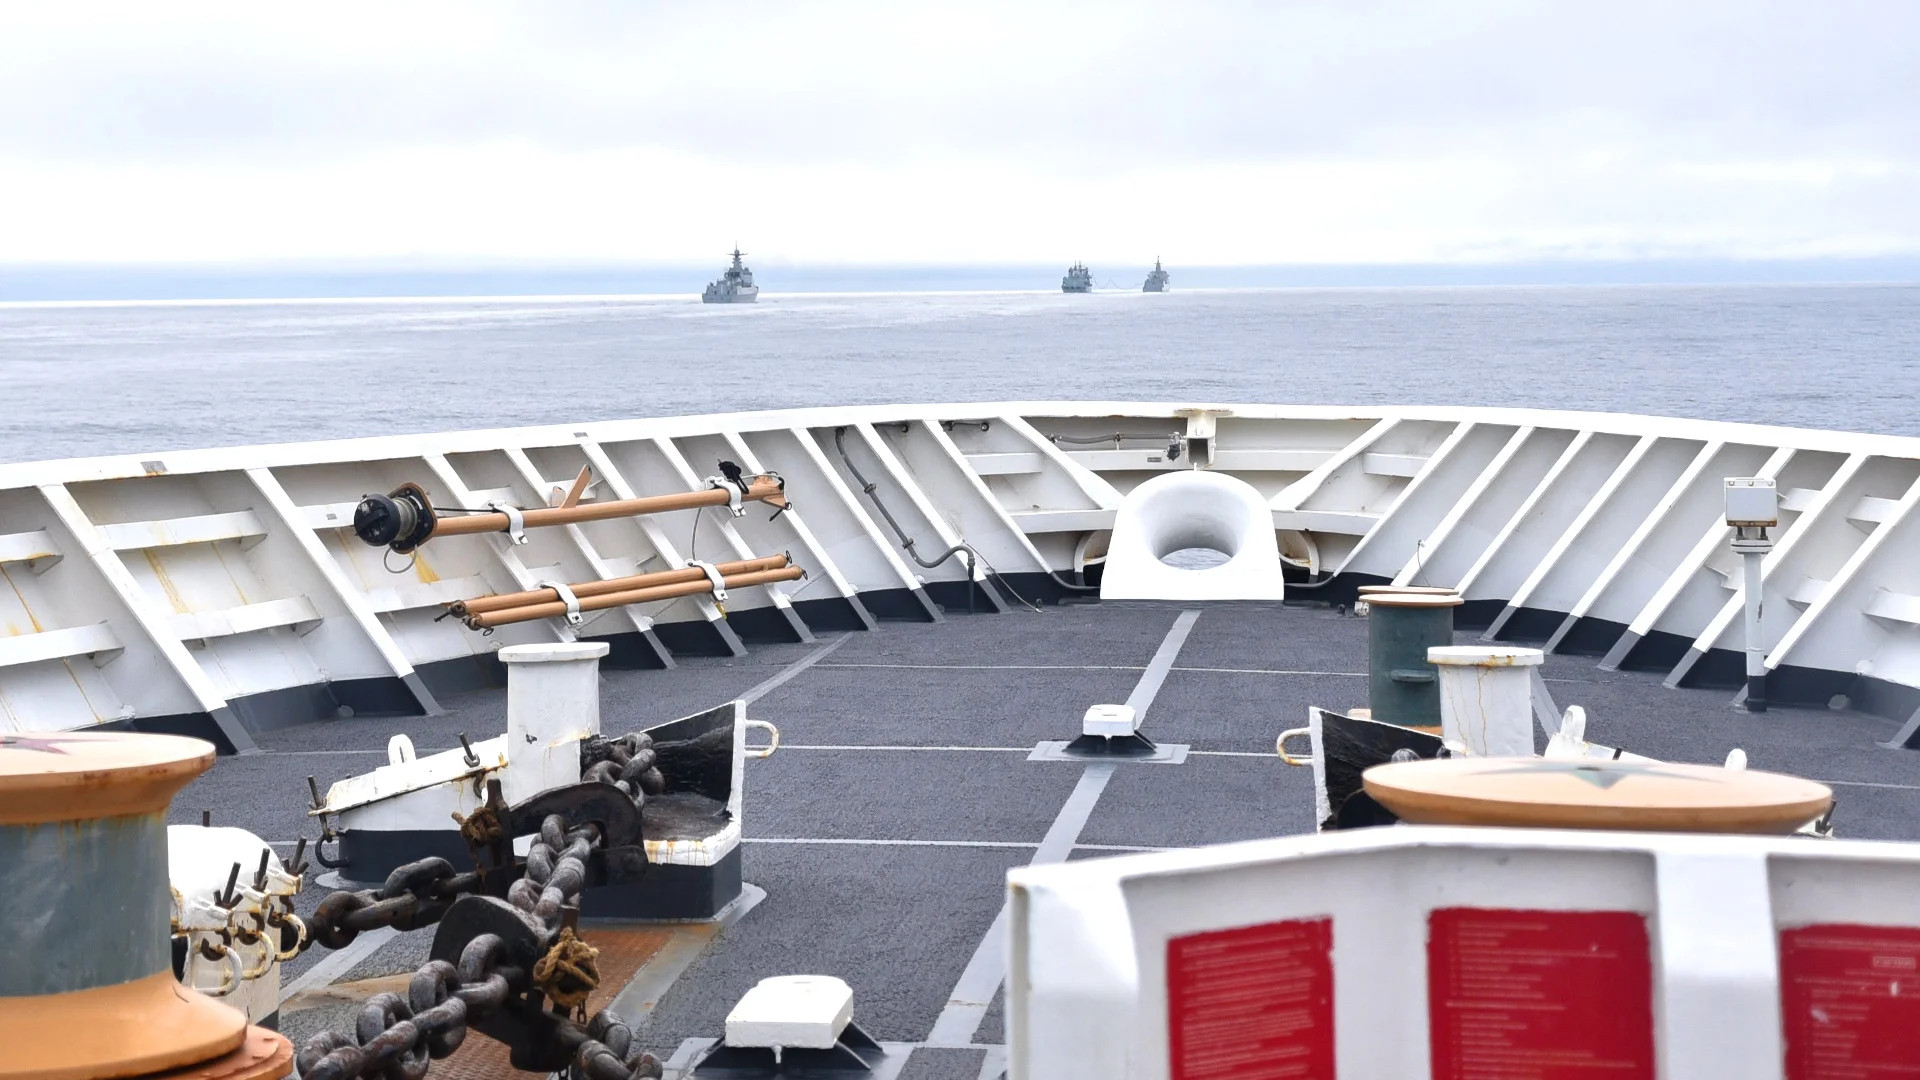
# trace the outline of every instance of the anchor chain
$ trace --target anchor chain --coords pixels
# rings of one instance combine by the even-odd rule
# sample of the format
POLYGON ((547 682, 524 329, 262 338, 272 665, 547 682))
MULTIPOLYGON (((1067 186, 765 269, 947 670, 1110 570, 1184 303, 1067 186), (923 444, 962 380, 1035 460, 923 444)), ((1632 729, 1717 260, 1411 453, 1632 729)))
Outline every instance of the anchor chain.
POLYGON ((336 891, 323 899, 308 923, 308 940, 334 950, 349 946, 361 932, 386 927, 411 930, 435 924, 458 897, 479 892, 483 884, 480 872, 456 872, 448 859, 430 856, 395 868, 379 888, 351 891, 336 891))
MULTIPOLYGON (((525 1040, 545 1040, 539 1048, 510 1041, 516 1067, 542 1071, 564 1068, 570 1080, 640 1080, 663 1075, 659 1059, 634 1047, 631 1029, 604 1009, 581 1026, 586 999, 599 984, 595 949, 574 935, 579 896, 589 881, 589 860, 604 847, 603 829, 592 821, 570 830, 562 813, 543 816, 518 878, 507 888, 507 917, 517 931, 537 943, 531 963, 514 963, 513 946, 499 933, 477 933, 460 951, 458 964, 432 958, 414 973, 406 999, 390 992, 372 997, 358 1014, 354 1033, 322 1032, 307 1040, 296 1060, 304 1080, 358 1080, 379 1075, 386 1080, 423 1080, 430 1061, 446 1057, 460 1046, 470 1028, 502 1020, 501 1029, 525 1040)), ((314 937, 325 946, 383 924, 410 930, 440 921, 458 897, 483 891, 481 873, 455 874, 445 859, 429 858, 396 869, 379 889, 333 893, 316 912, 314 937)), ((644 789, 613 784, 630 797, 644 789)), ((651 768, 651 747, 636 776, 651 768)), ((639 756, 629 751, 620 767, 631 766, 639 756)), ((484 921, 492 910, 482 907, 473 916, 484 921)), ((500 904, 483 896, 471 904, 500 904)))
POLYGON ((661 794, 666 788, 665 778, 656 765, 657 755, 651 735, 643 732, 610 738, 593 736, 581 741, 582 779, 612 783, 628 794, 638 806, 644 804, 646 798, 661 794))
POLYGON ((295 1063, 303 1080, 344 1080, 384 1073, 388 1080, 422 1080, 429 1060, 447 1057, 463 1043, 470 1023, 499 1011, 512 993, 508 970, 499 964, 504 944, 498 936, 482 935, 468 944, 457 967, 444 960, 430 960, 413 975, 407 998, 388 992, 370 998, 357 1015, 355 1032, 323 1031, 312 1036, 300 1049, 295 1063))

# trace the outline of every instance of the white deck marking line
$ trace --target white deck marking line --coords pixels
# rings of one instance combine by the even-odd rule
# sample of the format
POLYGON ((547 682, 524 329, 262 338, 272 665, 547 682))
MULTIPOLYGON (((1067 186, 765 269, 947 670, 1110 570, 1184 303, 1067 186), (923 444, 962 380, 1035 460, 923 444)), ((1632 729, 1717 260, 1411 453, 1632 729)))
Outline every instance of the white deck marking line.
MULTIPOLYGON (((1146 671, 1146 667, 1138 665, 1059 665, 863 663, 848 662, 819 665, 824 668, 841 669, 952 670, 996 671, 1001 670, 1042 671, 1146 671)), ((1311 670, 1303 669, 1257 669, 1177 666, 1169 669, 1176 672, 1286 676, 1310 676, 1368 678, 1369 672, 1311 670)), ((1594 680, 1563 678, 1543 678, 1544 683, 1589 684, 1594 680)))
POLYGON ((779 750, 860 751, 942 751, 965 752, 1009 752, 1025 754, 1033 752, 1031 747, 966 746, 948 745, 929 746, 888 744, 884 745, 864 744, 794 744, 782 743, 779 750))
POLYGON ((968 848, 1037 849, 1040 845, 1034 842, 959 840, 897 839, 751 837, 744 837, 741 842, 747 843, 799 845, 945 847, 968 848))
POLYGON ((1062 862, 1066 860, 1117 766, 1112 762, 1096 762, 1088 765, 1062 809, 1039 844, 1031 862, 1036 865, 1062 862))
POLYGON ((345 975, 398 934, 397 930, 390 926, 360 933, 352 943, 322 958, 298 977, 282 987, 278 1004, 283 1004, 296 995, 308 989, 330 985, 339 977, 345 975))
POLYGON ((1815 782, 1830 785, 1902 790, 1920 790, 1920 785, 1879 782, 1874 782, 1822 779, 1815 782))
POLYGON ((1287 676, 1353 677, 1362 678, 1368 677, 1368 672, 1333 671, 1300 669, 1256 669, 1201 667, 1177 667, 1172 670, 1189 673, 1232 674, 1287 676))
MULTIPOLYGON (((822 664, 825 668, 840 669, 949 670, 982 671, 1018 670, 1023 671, 1146 671, 1149 667, 1141 665, 1059 665, 1037 664, 916 664, 894 663, 849 663, 822 664)), ((1367 672, 1276 669, 1254 669, 1180 666, 1169 669, 1174 671, 1199 673, 1250 674, 1290 676, 1321 676, 1368 677, 1367 672)))
POLYGON ((940 670, 977 670, 984 671, 1007 670, 1022 670, 1045 671, 1052 670, 1075 671, 1142 671, 1146 668, 1141 665, 1068 665, 976 664, 927 664, 844 662, 820 665, 825 668, 840 669, 940 670))
POLYGON ((1135 709, 1137 723, 1144 724, 1149 707, 1164 682, 1200 613, 1197 609, 1180 613, 1126 703, 1135 709))
POLYGON ((744 703, 751 704, 824 659, 848 640, 851 634, 843 634, 804 657, 790 664, 780 672, 748 690, 738 698, 744 703))
MULTIPOLYGON (((970 1046, 1006 975, 1005 941, 1009 909, 1004 900, 993 922, 966 965, 926 1040, 929 1046, 970 1046)), ((1064 862, 1075 847, 1080 834, 1117 766, 1110 762, 1088 763, 1075 787, 1035 851, 1030 865, 1064 862)), ((1192 609, 1179 614, 1127 701, 1142 722, 1201 612, 1192 609)))
MULTIPOLYGON (((808 845, 965 847, 970 848, 1037 849, 1042 845, 1036 842, 1008 841, 901 839, 873 838, 816 838, 744 837, 742 843, 808 845)), ((1089 844, 1074 843, 1074 850, 1133 852, 1165 851, 1178 849, 1157 846, 1089 844)))
MULTIPOLYGON (((930 745, 926 746, 889 744, 792 744, 782 743, 780 750, 803 750, 837 752, 878 751, 908 751, 1011 753, 1031 754, 1032 747, 930 745)), ((1277 758, 1272 751, 1215 751, 1189 750, 1188 755, 1261 758, 1277 758)))
MULTIPOLYGON (((897 752, 927 751, 934 752, 1031 753, 1032 747, 875 744, 796 744, 782 743, 781 750, 840 752, 874 751, 897 752)), ((1815 782, 1831 785, 1900 790, 1920 790, 1920 784, 1909 784, 1828 779, 1819 779, 1815 782)), ((1189 757, 1196 756, 1278 759, 1272 751, 1234 751, 1188 750, 1189 757)), ((1163 848, 1142 847, 1124 850, 1168 850, 1163 848)), ((272 841, 276 845, 290 846, 293 841, 272 841)), ((1094 845, 1076 845, 1084 849, 1094 845)), ((1173 671, 1184 670, 1176 667, 1173 671)))
POLYGON ((991 925, 962 972, 926 1040, 928 1046, 965 1046, 970 1044, 1005 976, 1004 939, 1007 933, 1008 907, 1003 901, 991 925))
POLYGON ((683 1080, 685 1073, 691 1069, 697 1057, 708 1048, 720 1041, 711 1037, 701 1038, 690 1037, 683 1040, 673 1053, 663 1064, 664 1080, 683 1080))

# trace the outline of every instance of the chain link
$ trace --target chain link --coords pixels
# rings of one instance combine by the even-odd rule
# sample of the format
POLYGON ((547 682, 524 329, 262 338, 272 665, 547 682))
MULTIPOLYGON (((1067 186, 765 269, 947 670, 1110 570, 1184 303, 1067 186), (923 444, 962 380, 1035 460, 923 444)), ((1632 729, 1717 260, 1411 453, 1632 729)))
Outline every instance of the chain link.
POLYGON ((308 923, 308 940, 334 950, 349 946, 361 932, 386 927, 410 930, 435 924, 458 897, 480 891, 482 884, 479 872, 457 873, 447 859, 431 856, 396 868, 379 888, 354 891, 336 891, 323 899, 308 923))
POLYGON ((407 998, 387 992, 369 999, 357 1015, 355 1034, 327 1030, 310 1037, 295 1059, 303 1080, 352 1080, 380 1073, 388 1080, 422 1080, 429 1060, 447 1057, 463 1043, 470 1023, 491 1015, 506 1004, 511 994, 510 969, 498 964, 505 945, 497 935, 479 935, 463 950, 459 967, 442 960, 430 960, 413 975, 407 998))
POLYGON ((651 735, 643 732, 611 738, 595 736, 582 741, 582 779, 610 783, 620 788, 639 805, 643 805, 647 797, 659 795, 666 789, 665 777, 656 766, 657 755, 651 735))
MULTIPOLYGON (((470 1027, 536 991, 566 1011, 583 1010, 588 995, 598 986, 597 951, 574 936, 567 920, 587 882, 589 860, 602 841, 600 828, 592 823, 569 831, 561 814, 546 816, 525 860, 524 873, 508 888, 508 901, 538 929, 549 947, 532 971, 501 963, 507 947, 497 934, 479 934, 464 948, 458 965, 431 959, 414 974, 406 999, 390 992, 374 996, 359 1011, 353 1035, 331 1031, 315 1034, 300 1050, 296 1063, 304 1080, 358 1080, 378 1075, 385 1080, 423 1080, 430 1061, 446 1057, 462 1044, 470 1027)), ((436 923, 459 896, 481 890, 480 873, 457 874, 445 859, 427 858, 397 868, 379 889, 335 893, 323 900, 312 922, 312 938, 331 948, 343 947, 363 931, 386 925, 408 930, 436 923)), ((568 1080, 639 1080, 662 1077, 662 1062, 634 1046, 630 1028, 604 1009, 581 1027, 573 1018, 554 1014, 555 1043, 568 1053, 568 1080)), ((638 802, 645 789, 618 785, 638 802)), ((635 775, 652 768, 650 744, 645 762, 635 775)), ((622 767, 632 766, 639 756, 629 753, 622 767)))

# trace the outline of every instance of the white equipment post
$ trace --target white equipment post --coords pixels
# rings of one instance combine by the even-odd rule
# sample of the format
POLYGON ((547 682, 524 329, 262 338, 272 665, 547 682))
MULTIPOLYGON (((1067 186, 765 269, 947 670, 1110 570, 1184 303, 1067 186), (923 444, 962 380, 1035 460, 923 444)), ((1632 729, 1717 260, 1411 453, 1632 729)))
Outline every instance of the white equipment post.
POLYGON ((606 642, 511 645, 500 650, 497 657, 508 666, 507 737, 506 753, 509 763, 503 779, 503 794, 511 805, 552 788, 580 783, 580 741, 599 732, 599 661, 610 652, 606 642))
POLYGON ((1767 530, 1777 525, 1778 505, 1775 483, 1772 478, 1726 478, 1725 483, 1726 522, 1735 532, 1731 547, 1743 560, 1743 595, 1745 615, 1747 693, 1744 705, 1748 713, 1764 713, 1767 709, 1765 654, 1766 647, 1762 632, 1763 596, 1762 574, 1765 556, 1773 547, 1767 530))
POLYGON ((1533 677, 1545 658, 1542 650, 1507 646, 1438 646, 1429 648, 1426 659, 1438 671, 1443 737, 1448 743, 1462 745, 1473 756, 1532 756, 1536 753, 1533 690, 1533 677))

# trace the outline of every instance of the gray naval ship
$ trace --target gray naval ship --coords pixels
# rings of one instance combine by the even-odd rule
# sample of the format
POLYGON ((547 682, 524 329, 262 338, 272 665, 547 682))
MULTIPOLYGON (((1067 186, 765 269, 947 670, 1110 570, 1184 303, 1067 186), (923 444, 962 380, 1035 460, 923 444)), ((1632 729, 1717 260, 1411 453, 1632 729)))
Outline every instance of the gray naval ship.
POLYGON ((1156 257, 1156 263, 1154 268, 1147 277, 1143 285, 1143 292, 1154 293, 1159 293, 1168 291, 1170 276, 1161 265, 1160 257, 1156 257))
POLYGON ((704 303, 751 303, 756 301, 759 289, 754 282, 751 270, 743 265, 741 252, 736 248, 732 253, 732 263, 719 280, 709 283, 704 290, 702 298, 704 303))
POLYGON ((1084 263, 1076 262, 1070 268, 1062 280, 1061 288, 1064 293, 1090 293, 1093 287, 1093 283, 1090 270, 1084 263))

